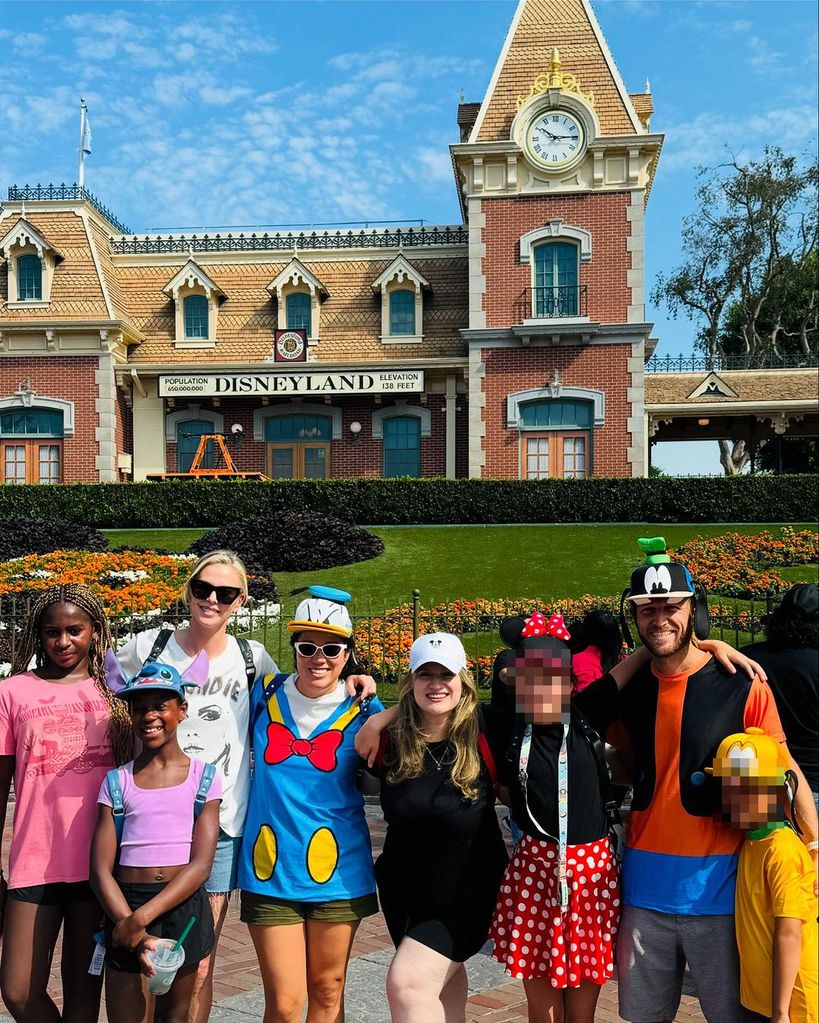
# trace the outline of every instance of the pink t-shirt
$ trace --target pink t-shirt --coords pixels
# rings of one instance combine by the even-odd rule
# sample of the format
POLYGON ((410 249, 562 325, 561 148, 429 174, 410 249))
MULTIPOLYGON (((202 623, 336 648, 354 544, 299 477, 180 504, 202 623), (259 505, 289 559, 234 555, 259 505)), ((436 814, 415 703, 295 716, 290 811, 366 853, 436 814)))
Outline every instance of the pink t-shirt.
POLYGON ((113 762, 107 730, 110 710, 92 679, 66 684, 42 680, 29 670, 0 683, 0 755, 15 755, 14 791, 16 796, 12 840, 9 855, 9 888, 21 888, 55 882, 81 882, 89 879, 89 848, 97 814, 96 797, 101 782, 113 762))
MULTIPOLYGON (((194 804, 205 764, 203 760, 191 759, 187 780, 178 785, 154 789, 139 788, 134 779, 132 762, 118 769, 125 813, 119 862, 123 866, 143 867, 184 865, 190 862, 194 816, 194 804)), ((206 797, 207 802, 221 799, 223 782, 218 767, 206 797)), ((113 806, 107 777, 99 789, 98 802, 108 806, 113 806)))
POLYGON ((581 691, 604 674, 602 663, 602 654, 598 647, 590 646, 572 655, 572 670, 575 680, 575 691, 581 691))

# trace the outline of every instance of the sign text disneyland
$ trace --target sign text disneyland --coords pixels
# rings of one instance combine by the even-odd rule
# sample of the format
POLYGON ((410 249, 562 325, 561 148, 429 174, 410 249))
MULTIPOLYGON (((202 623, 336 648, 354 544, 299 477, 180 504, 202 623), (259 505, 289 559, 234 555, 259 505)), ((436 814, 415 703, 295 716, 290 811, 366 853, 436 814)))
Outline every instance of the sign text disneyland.
POLYGON ((158 384, 160 397, 264 395, 291 395, 296 394, 319 395, 358 393, 422 392, 424 388, 424 372, 420 370, 331 373, 274 373, 238 374, 159 375, 158 384))

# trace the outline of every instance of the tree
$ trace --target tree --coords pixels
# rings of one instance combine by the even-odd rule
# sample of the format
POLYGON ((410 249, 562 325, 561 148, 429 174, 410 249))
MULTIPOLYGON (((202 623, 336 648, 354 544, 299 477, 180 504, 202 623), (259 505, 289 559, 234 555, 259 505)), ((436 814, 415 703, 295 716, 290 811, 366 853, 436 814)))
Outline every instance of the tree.
MULTIPOLYGON (((766 147, 762 158, 742 164, 735 158, 718 168, 700 168, 696 213, 684 218, 682 233, 683 263, 667 275, 659 274, 652 292, 652 301, 666 304, 673 318, 682 313, 701 322, 695 344, 713 364, 725 356, 742 356, 749 367, 775 361, 787 354, 815 355, 817 340, 817 237, 819 230, 817 211, 818 163, 805 165, 776 147, 766 147)), ((727 475, 741 473, 751 459, 744 439, 720 440, 720 460, 727 475)))

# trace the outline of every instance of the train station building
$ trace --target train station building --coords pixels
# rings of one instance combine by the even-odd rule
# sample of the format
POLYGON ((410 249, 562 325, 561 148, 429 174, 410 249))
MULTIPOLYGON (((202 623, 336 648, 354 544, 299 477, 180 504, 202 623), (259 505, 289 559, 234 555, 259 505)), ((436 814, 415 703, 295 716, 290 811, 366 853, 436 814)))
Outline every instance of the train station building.
POLYGON ((425 476, 530 478, 646 475, 649 461, 644 364, 652 349, 651 324, 645 322, 644 217, 663 138, 650 130, 652 103, 649 93, 629 94, 587 0, 520 0, 483 99, 453 109, 452 166, 463 222, 454 225, 308 232, 134 234, 84 188, 11 188, 0 210, 0 445, 5 482, 111 482, 188 469, 202 433, 223 433, 238 468, 277 477, 425 476))

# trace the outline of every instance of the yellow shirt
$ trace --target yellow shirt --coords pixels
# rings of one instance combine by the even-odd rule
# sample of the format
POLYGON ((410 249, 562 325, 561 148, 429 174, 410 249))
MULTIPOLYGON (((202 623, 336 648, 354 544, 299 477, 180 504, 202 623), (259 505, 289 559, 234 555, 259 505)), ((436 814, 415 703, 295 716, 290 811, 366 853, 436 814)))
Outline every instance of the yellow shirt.
POLYGON ((779 828, 758 839, 747 838, 740 852, 736 896, 736 928, 741 974, 740 993, 743 1006, 768 1018, 772 1012, 772 955, 775 917, 803 920, 801 961, 790 1005, 790 1023, 817 1023, 817 973, 817 904, 813 893, 814 870, 811 858, 802 842, 790 828, 779 828))

